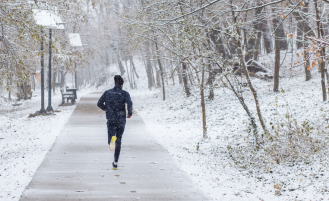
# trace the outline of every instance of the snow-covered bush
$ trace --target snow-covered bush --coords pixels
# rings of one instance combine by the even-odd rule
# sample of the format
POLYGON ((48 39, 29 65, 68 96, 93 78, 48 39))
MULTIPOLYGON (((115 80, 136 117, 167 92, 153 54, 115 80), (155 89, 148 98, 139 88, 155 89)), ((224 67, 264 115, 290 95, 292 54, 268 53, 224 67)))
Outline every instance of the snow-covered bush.
MULTIPOLYGON (((327 131, 328 125, 325 118, 320 118, 323 122, 315 122, 310 120, 306 120, 302 122, 297 121, 292 114, 287 103, 287 109, 286 113, 278 117, 275 122, 270 122, 271 127, 267 132, 262 134, 261 141, 262 139, 261 146, 257 149, 251 133, 246 141, 246 144, 239 144, 235 146, 229 145, 227 148, 229 153, 236 165, 245 168, 257 166, 258 167, 269 163, 273 164, 274 163, 279 164, 283 163, 293 165, 301 162, 308 164, 312 163, 316 157, 321 157, 326 150, 326 146, 328 138, 327 131)), ((276 108, 275 113, 279 114, 277 108, 278 106, 276 97, 276 108)))
POLYGON ((296 162, 303 161, 307 162, 318 153, 325 148, 325 142, 319 139, 323 138, 317 134, 321 133, 319 132, 317 133, 314 128, 312 122, 306 121, 300 124, 295 120, 297 119, 292 119, 292 115, 289 113, 287 113, 284 119, 272 125, 272 130, 264 138, 264 150, 267 155, 271 156, 272 160, 276 161, 276 163, 285 162, 296 162))

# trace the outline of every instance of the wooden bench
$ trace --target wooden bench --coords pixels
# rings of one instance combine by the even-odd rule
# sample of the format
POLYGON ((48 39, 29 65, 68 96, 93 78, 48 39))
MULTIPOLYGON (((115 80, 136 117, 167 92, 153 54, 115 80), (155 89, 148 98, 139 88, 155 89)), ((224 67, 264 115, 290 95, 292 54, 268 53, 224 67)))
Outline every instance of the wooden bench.
POLYGON ((75 100, 76 98, 77 100, 77 92, 76 88, 66 88, 66 92, 73 92, 75 100))
POLYGON ((59 91, 61 91, 62 99, 62 104, 63 104, 65 103, 65 97, 67 101, 66 102, 68 102, 69 98, 72 104, 76 103, 75 102, 76 97, 73 91, 66 91, 65 93, 63 88, 59 91))

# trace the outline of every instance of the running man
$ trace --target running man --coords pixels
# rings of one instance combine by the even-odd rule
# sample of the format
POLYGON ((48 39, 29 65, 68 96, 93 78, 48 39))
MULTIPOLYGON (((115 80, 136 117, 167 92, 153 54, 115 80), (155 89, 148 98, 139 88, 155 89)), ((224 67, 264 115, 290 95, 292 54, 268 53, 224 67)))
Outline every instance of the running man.
POLYGON ((127 103, 128 114, 127 118, 130 118, 132 115, 132 106, 133 104, 130 97, 129 93, 123 90, 122 89, 124 81, 120 75, 115 75, 114 79, 115 83, 115 88, 105 91, 99 100, 97 106, 104 111, 106 111, 106 115, 108 132, 108 144, 110 145, 111 140, 113 135, 117 137, 115 144, 114 162, 112 163, 113 169, 117 169, 118 161, 120 153, 121 147, 121 141, 122 137, 125 127, 126 121, 126 113, 125 104, 127 103))

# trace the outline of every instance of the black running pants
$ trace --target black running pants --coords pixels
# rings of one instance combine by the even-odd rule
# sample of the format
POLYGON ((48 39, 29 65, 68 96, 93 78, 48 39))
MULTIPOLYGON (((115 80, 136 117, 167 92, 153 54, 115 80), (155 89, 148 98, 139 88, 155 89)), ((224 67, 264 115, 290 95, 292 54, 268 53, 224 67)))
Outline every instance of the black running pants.
POLYGON ((110 118, 107 122, 108 134, 108 144, 110 144, 112 137, 112 136, 116 136, 117 138, 115 145, 114 161, 117 162, 118 162, 120 154, 121 148, 121 143, 122 137, 125 127, 126 122, 125 121, 121 121, 121 122, 114 120, 110 120, 110 118))

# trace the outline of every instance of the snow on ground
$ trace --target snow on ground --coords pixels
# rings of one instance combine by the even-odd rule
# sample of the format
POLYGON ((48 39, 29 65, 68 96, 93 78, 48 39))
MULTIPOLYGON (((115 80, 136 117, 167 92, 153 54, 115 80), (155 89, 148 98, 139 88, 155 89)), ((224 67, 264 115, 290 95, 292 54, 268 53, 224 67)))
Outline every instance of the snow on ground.
MULTIPOLYGON (((47 116, 39 116, 32 118, 28 118, 29 114, 40 110, 40 94, 38 89, 34 94, 31 100, 21 101, 15 102, 22 105, 13 107, 13 103, 3 102, 0 103, 0 200, 6 201, 9 200, 19 200, 22 193, 31 180, 34 174, 54 142, 59 135, 65 124, 77 105, 69 106, 62 107, 58 105, 61 103, 61 95, 59 89, 52 98, 52 105, 55 110, 60 110, 60 112, 56 112, 55 115, 47 116)), ((92 89, 78 91, 78 101, 83 94, 89 93, 92 89)), ((45 97, 45 105, 47 108, 47 94, 45 97)))
MULTIPOLYGON (((263 164, 261 168, 250 168, 244 169, 235 165, 228 151, 227 146, 242 143, 248 136, 247 130, 249 122, 246 113, 234 95, 227 88, 221 87, 215 90, 215 97, 213 101, 207 100, 206 109, 208 132, 208 139, 202 139, 202 123, 199 91, 194 89, 192 97, 184 98, 183 86, 167 86, 166 91, 166 101, 162 101, 162 93, 159 89, 150 91, 146 90, 131 91, 134 107, 145 123, 149 132, 168 150, 180 166, 205 193, 213 200, 329 200, 329 196, 327 184, 329 179, 328 156, 316 158, 313 164, 303 163, 289 166, 287 163, 277 164, 273 161, 263 164), (275 184, 282 185, 281 196, 275 195, 275 184)), ((286 112, 290 109, 292 116, 300 122, 309 121, 315 127, 327 128, 328 108, 328 102, 323 103, 319 76, 317 72, 313 69, 313 80, 306 82, 302 71, 297 68, 293 75, 286 75, 280 79, 280 86, 286 93, 272 93, 273 81, 266 81, 255 78, 252 81, 258 92, 261 108, 268 127, 270 127, 270 122, 275 122, 285 116, 286 112)), ((259 130, 261 130, 258 120, 253 98, 247 86, 243 97, 257 121, 259 130)), ((327 139, 328 129, 323 138, 327 139)))
MULTIPOLYGON (((250 136, 247 132, 249 124, 248 118, 239 102, 230 90, 221 86, 215 90, 215 97, 213 101, 206 100, 208 139, 202 139, 202 129, 201 112, 199 92, 197 88, 193 88, 191 97, 185 99, 183 89, 180 85, 166 87, 166 101, 162 101, 162 94, 160 90, 147 90, 147 80, 142 62, 136 60, 137 71, 141 78, 137 82, 138 90, 129 90, 127 82, 123 87, 130 92, 134 103, 134 108, 144 121, 148 130, 170 153, 177 163, 206 194, 213 200, 329 200, 327 183, 329 178, 329 169, 326 150, 322 150, 323 156, 315 158, 314 163, 301 163, 292 166, 286 163, 277 164, 269 160, 260 167, 243 169, 235 164, 226 147, 245 143, 245 139, 250 136), (281 196, 275 195, 275 184, 282 185, 281 196)), ((53 98, 53 108, 60 111, 53 116, 31 118, 27 118, 28 114, 33 113, 40 109, 40 97, 38 93, 31 100, 21 101, 22 105, 13 107, 11 103, 0 102, 0 200, 18 200, 21 194, 32 178, 35 172, 58 135, 59 135, 75 106, 63 107, 57 107, 61 100, 60 93, 58 92, 53 98)), ((266 81, 255 78, 251 79, 258 92, 262 111, 266 124, 270 129, 270 122, 275 122, 284 117, 288 109, 299 124, 307 120, 315 128, 323 128, 325 132, 321 140, 328 140, 326 127, 328 127, 328 101, 323 104, 319 76, 314 68, 312 81, 304 82, 303 70, 297 69, 291 70, 283 68, 280 86, 286 93, 272 93, 273 80, 266 81)), ((254 101, 248 88, 246 86, 244 98, 251 112, 258 122, 254 101)), ((102 86, 98 89, 102 91, 113 87, 113 78, 109 78, 108 86, 102 86)), ((95 88, 87 91, 80 91, 78 95, 82 96, 95 88)), ((265 64, 271 59, 269 54, 269 58, 263 58, 265 64)), ((261 129, 259 123, 257 128, 261 129)))

